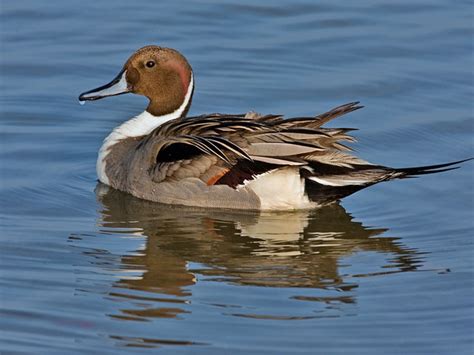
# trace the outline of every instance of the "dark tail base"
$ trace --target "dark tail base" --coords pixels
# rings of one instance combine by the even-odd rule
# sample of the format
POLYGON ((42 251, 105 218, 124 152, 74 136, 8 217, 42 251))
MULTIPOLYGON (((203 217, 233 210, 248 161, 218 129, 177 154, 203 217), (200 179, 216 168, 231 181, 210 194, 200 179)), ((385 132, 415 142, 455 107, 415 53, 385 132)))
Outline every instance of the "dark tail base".
POLYGON ((370 181, 369 179, 366 184, 360 185, 330 186, 321 184, 307 180, 306 187, 306 192, 311 200, 322 205, 329 204, 339 200, 356 192, 367 187, 383 181, 387 181, 395 179, 412 178, 423 175, 438 173, 456 169, 459 168, 458 164, 474 159, 474 158, 471 158, 443 164, 415 167, 396 169, 381 166, 377 167, 363 167, 367 170, 374 168, 381 172, 380 178, 370 181))

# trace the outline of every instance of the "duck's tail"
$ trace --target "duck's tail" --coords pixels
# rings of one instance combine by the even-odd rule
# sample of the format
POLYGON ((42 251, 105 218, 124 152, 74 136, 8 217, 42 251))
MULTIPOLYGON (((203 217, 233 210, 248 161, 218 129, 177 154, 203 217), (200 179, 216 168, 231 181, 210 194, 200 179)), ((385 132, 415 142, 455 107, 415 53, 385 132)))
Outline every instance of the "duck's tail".
POLYGON ((311 170, 302 173, 306 180, 306 190, 311 200, 316 201, 321 204, 333 202, 379 182, 397 179, 411 178, 423 175, 432 174, 457 169, 458 165, 474 158, 470 158, 453 162, 434 165, 405 168, 392 168, 383 166, 371 165, 355 165, 350 168, 341 167, 337 168, 332 167, 325 170, 325 164, 310 164, 311 170))
POLYGON ((407 178, 416 177, 420 175, 424 175, 442 172, 458 169, 460 166, 454 166, 474 159, 472 158, 466 159, 448 163, 433 165, 416 167, 392 169, 401 175, 396 177, 401 178, 407 178))

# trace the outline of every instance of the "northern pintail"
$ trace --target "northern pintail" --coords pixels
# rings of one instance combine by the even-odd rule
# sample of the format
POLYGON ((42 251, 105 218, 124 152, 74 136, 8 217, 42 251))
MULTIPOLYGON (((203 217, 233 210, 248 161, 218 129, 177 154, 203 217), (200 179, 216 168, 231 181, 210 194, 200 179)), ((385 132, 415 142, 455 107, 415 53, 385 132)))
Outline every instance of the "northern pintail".
POLYGON ((210 114, 193 117, 185 117, 191 105, 194 88, 194 81, 192 69, 185 57, 173 49, 156 46, 147 46, 138 50, 129 58, 116 78, 106 85, 83 93, 79 96, 80 101, 93 100, 128 93, 143 95, 149 99, 148 107, 144 112, 114 129, 103 142, 97 161, 97 172, 100 182, 143 199, 169 204, 236 209, 279 210, 312 208, 335 201, 371 185, 384 181, 449 170, 462 161, 437 165, 397 169, 370 163, 350 154, 350 148, 341 142, 354 142, 347 128, 322 128, 324 124, 335 118, 361 108, 358 102, 348 103, 314 117, 300 117, 284 119, 281 115, 236 114, 210 114))

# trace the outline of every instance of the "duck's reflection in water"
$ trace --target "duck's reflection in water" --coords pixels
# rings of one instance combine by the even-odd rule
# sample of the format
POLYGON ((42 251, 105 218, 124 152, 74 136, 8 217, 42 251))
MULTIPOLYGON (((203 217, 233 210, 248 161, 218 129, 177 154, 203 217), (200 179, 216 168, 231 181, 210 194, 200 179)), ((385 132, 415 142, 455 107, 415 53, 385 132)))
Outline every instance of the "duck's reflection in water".
POLYGON ((97 190, 98 199, 102 205, 100 227, 115 234, 125 233, 130 235, 130 228, 141 231, 137 233, 147 238, 142 250, 120 257, 120 268, 142 270, 138 277, 121 279, 114 284, 114 290, 109 296, 129 299, 134 306, 129 309, 121 309, 121 314, 111 315, 124 319, 140 319, 180 317, 183 313, 190 312, 184 305, 192 299, 192 286, 200 279, 236 285, 247 285, 284 288, 307 288, 314 293, 307 292, 291 297, 298 300, 313 301, 322 308, 354 303, 355 294, 352 290, 358 286, 357 280, 362 277, 414 270, 420 265, 419 252, 404 246, 395 238, 382 235, 387 229, 368 228, 356 221, 337 203, 321 209, 309 211, 271 213, 216 211, 161 205, 137 199, 129 195, 100 185, 97 190), (379 257, 370 258, 370 265, 350 265, 351 257, 366 252, 376 253, 379 257), (140 301, 155 302, 154 306, 140 306, 140 301), (156 307, 165 303, 167 307, 156 307), (357 274, 353 270, 361 270, 357 274))

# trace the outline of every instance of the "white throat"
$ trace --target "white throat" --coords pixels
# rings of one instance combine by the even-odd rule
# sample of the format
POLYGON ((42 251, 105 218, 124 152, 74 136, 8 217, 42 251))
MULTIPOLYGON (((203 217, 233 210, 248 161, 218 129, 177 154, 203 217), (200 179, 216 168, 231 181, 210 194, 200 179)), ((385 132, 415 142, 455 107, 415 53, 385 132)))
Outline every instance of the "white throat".
POLYGON ((99 151, 96 167, 98 178, 102 183, 109 185, 109 180, 106 174, 106 164, 104 160, 109 152, 111 147, 124 139, 131 137, 137 137, 150 134, 154 129, 166 122, 175 119, 180 118, 190 101, 192 95, 194 84, 193 75, 191 72, 191 78, 189 86, 183 102, 178 109, 168 114, 160 116, 155 116, 146 111, 116 127, 105 139, 102 146, 99 151))

